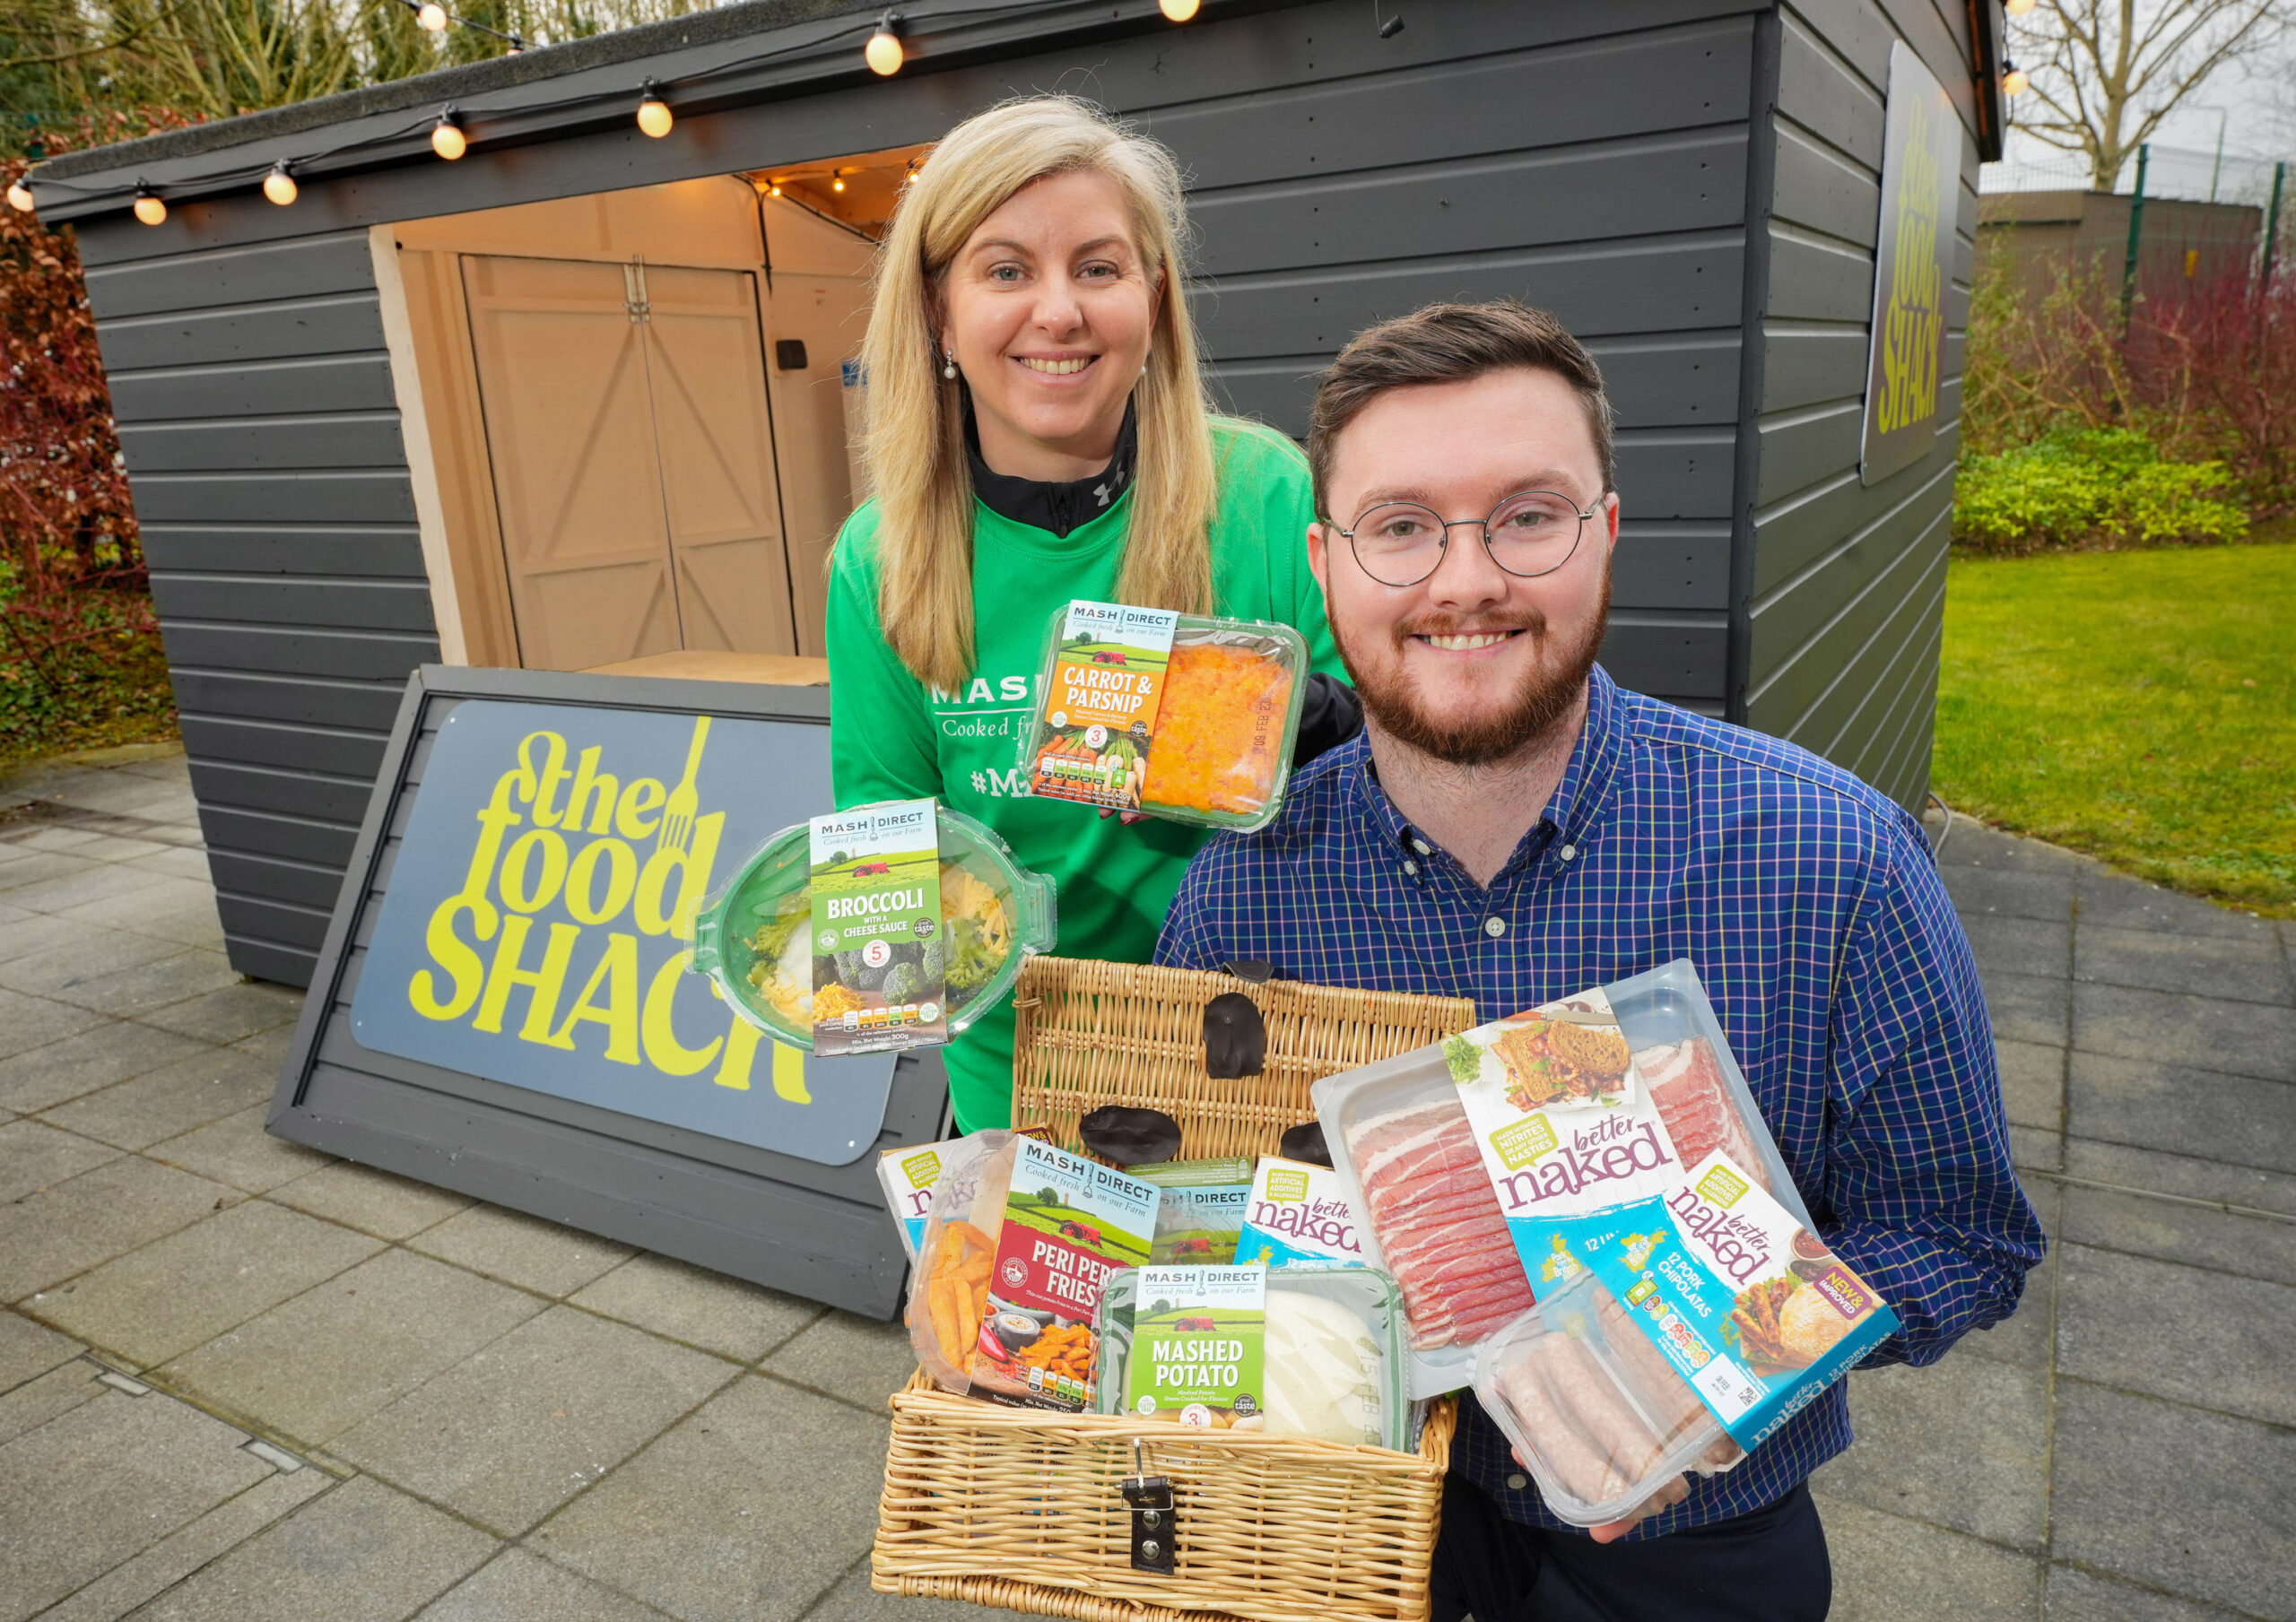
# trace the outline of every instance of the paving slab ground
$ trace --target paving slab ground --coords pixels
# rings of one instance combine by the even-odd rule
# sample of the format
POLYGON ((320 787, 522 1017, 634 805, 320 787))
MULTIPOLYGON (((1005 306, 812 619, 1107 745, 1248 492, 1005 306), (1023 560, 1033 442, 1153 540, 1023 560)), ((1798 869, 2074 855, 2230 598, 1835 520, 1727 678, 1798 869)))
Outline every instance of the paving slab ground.
MULTIPOLYGON (((300 995, 230 974, 181 755, 144 749, 0 783, 0 1619, 422 1622, 988 1622, 990 1612, 875 1595, 866 1573, 891 1392, 912 1366, 900 1331, 282 1142, 261 1129, 300 995)), ((1851 1377, 1858 1444, 1815 1478, 1835 1565, 1838 1618, 1987 1622, 2296 1622, 2296 930, 2118 878, 2087 860, 1961 822, 1939 858, 1984 976, 2019 1162, 2054 1244, 2016 1315, 1926 1369, 1885 1368, 1851 1377)))

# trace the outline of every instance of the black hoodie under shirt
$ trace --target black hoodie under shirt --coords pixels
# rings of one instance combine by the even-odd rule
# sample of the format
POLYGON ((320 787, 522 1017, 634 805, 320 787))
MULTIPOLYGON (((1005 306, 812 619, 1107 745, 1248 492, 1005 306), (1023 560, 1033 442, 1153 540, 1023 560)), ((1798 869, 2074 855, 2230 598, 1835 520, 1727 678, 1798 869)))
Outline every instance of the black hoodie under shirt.
MULTIPOLYGON (((1063 538, 1104 513, 1128 487, 1135 472, 1136 450, 1136 409, 1129 401, 1110 460, 1100 472, 1074 481, 1044 481, 998 473, 988 467, 981 453, 976 420, 968 393, 965 413, 965 437, 973 490, 982 503, 1005 519, 1039 528, 1063 538)), ((1319 672, 1309 673, 1294 758, 1295 767, 1355 736, 1362 728, 1362 706, 1352 687, 1319 672)))

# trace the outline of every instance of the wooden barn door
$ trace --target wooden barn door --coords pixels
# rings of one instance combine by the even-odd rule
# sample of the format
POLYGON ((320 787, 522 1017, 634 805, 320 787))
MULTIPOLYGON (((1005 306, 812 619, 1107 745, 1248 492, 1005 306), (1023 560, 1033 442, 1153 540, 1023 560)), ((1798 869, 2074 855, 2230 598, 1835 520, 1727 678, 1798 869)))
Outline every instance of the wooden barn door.
POLYGON ((796 651, 753 282, 747 273, 473 255, 462 258, 473 347, 522 665, 573 671, 683 648, 787 654, 796 651))
POLYGON ((670 539, 686 648, 787 655, 796 653, 755 281, 749 273, 645 266, 641 272, 649 309, 648 358, 670 539))

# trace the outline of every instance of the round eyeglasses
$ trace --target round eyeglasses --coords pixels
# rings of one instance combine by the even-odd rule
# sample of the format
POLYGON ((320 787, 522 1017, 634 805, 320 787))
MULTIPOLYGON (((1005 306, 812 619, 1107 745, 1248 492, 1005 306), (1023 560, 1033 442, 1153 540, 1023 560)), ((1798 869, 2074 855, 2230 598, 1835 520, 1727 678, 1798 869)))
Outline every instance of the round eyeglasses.
POLYGON ((1348 539, 1360 566, 1374 580, 1391 586, 1410 586, 1429 578, 1440 566, 1447 553, 1450 528, 1477 526, 1491 559, 1503 571, 1520 577, 1537 577, 1561 568, 1574 553, 1586 524, 1594 517, 1596 508, 1580 509, 1559 492, 1529 490, 1506 498, 1483 520, 1445 520, 1428 507, 1414 503, 1386 502, 1366 509, 1350 528, 1335 530, 1348 539))

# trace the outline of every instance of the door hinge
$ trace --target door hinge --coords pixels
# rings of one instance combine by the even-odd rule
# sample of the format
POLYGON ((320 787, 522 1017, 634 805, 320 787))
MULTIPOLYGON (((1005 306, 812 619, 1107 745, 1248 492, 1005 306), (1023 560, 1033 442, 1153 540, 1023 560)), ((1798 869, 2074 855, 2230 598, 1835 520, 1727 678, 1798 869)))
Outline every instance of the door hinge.
POLYGON ((631 260, 622 266, 625 282, 626 305, 632 325, 645 324, 650 321, 650 305, 642 256, 633 255, 631 260))

